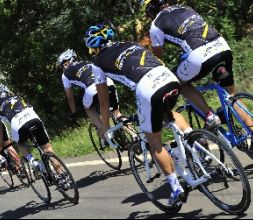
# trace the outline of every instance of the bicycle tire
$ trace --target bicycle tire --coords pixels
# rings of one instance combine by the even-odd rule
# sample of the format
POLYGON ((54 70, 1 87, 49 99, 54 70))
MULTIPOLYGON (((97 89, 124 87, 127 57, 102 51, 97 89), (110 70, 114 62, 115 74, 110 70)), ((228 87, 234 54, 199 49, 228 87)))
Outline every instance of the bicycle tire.
POLYGON ((54 182, 52 182, 56 187, 57 185, 57 189, 67 200, 76 205, 79 201, 79 192, 75 181, 72 175, 72 174, 65 164, 58 156, 53 153, 47 153, 42 157, 48 174, 50 175, 50 179, 54 182), (69 185, 67 190, 63 188, 63 184, 60 184, 57 178, 61 175, 62 177, 61 176, 62 180, 64 177, 64 186, 65 184, 69 185), (55 169, 55 168, 59 169, 61 173, 59 175, 55 169))
POLYGON ((33 170, 29 162, 23 157, 21 160, 22 166, 26 176, 29 182, 29 184, 34 192, 38 197, 40 199, 47 204, 49 204, 51 201, 51 194, 45 175, 38 171, 33 170))
MULTIPOLYGON (((209 131, 201 130, 195 130, 186 137, 187 142, 192 146, 195 141, 199 141, 202 139, 206 139, 210 144, 210 149, 208 149, 214 155, 215 151, 217 152, 218 158, 223 155, 222 161, 221 162, 227 166, 234 175, 235 176, 229 176, 217 163, 217 167, 215 167, 215 160, 212 160, 211 164, 204 165, 206 162, 202 164, 208 170, 213 172, 211 176, 212 177, 209 183, 200 185, 199 190, 205 194, 215 205, 224 211, 230 214, 236 215, 244 213, 249 207, 251 202, 251 190, 247 176, 240 162, 236 156, 227 144, 223 140, 219 138, 209 131), (223 193, 225 189, 231 190, 233 182, 235 185, 235 191, 227 192, 223 193), (235 200, 232 196, 237 192, 240 191, 239 185, 242 187, 242 192, 236 193, 237 197, 235 200), (212 190, 213 187, 219 187, 219 189, 212 190), (232 204, 234 200, 239 202, 235 204, 232 204), (235 169, 231 169, 232 164, 234 165, 235 169), (227 201, 225 201, 225 196, 228 196, 227 201), (241 194, 241 199, 238 198, 241 194), (218 196, 222 197, 221 200, 218 196), (227 204, 228 201, 231 204, 227 204)), ((191 153, 186 149, 186 156, 189 168, 191 171, 195 179, 196 179, 202 175, 202 172, 199 168, 194 161, 191 153)))
POLYGON ((9 188, 13 188, 14 187, 14 183, 13 178, 12 171, 11 171, 8 163, 7 160, 6 160, 2 166, 3 168, 0 169, 0 175, 4 182, 7 184, 9 188))
POLYGON ((97 129, 94 124, 90 124, 88 130, 90 139, 94 148, 101 159, 111 168, 115 170, 120 170, 122 166, 122 160, 121 155, 119 149, 115 149, 109 146, 103 146, 101 140, 98 135, 97 130, 97 129))
MULTIPOLYGON (((251 115, 251 119, 253 120, 253 95, 252 95, 248 93, 238 93, 233 97, 232 102, 232 106, 239 100, 246 106, 251 115)), ((229 120, 230 118, 229 122, 233 131, 233 133, 236 137, 236 139, 239 139, 242 135, 246 135, 246 132, 243 127, 238 120, 233 114, 230 108, 229 108, 228 112, 229 120)), ((244 151, 246 152, 251 159, 253 159, 253 152, 250 152, 250 146, 253 145, 252 141, 248 142, 247 140, 237 146, 239 150, 244 151)), ((253 123, 251 126, 253 127, 253 123)), ((253 137, 253 133, 252 131, 252 135, 253 137)), ((249 115, 248 113, 245 114, 249 115)), ((242 111, 246 112, 243 110, 242 110, 242 111)))
POLYGON ((128 153, 129 157, 129 160, 131 169, 136 181, 143 192, 150 201, 158 208, 164 212, 170 214, 174 214, 178 213, 181 209, 182 205, 178 206, 174 206, 172 207, 168 205, 168 200, 170 195, 170 191, 168 183, 165 180, 165 178, 163 174, 159 173, 156 167, 156 164, 149 150, 150 159, 149 166, 153 175, 150 179, 147 179, 147 177, 145 171, 145 163, 139 163, 139 161, 135 159, 143 153, 140 146, 140 142, 139 141, 135 141, 130 145, 128 153))

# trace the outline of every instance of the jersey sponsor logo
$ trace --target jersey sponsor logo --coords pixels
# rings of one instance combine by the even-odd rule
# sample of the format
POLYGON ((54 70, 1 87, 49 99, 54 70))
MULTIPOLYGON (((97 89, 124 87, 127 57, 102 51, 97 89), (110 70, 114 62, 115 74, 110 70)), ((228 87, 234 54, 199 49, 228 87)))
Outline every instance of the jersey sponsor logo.
POLYGON ((203 21, 202 17, 198 15, 192 15, 192 16, 185 20, 183 24, 178 28, 178 33, 182 35, 186 33, 192 25, 196 23, 198 21, 203 21))
POLYGON ((117 59, 115 63, 115 66, 120 70, 121 70, 127 57, 135 52, 135 51, 143 49, 142 47, 134 45, 134 46, 131 47, 122 52, 117 59))

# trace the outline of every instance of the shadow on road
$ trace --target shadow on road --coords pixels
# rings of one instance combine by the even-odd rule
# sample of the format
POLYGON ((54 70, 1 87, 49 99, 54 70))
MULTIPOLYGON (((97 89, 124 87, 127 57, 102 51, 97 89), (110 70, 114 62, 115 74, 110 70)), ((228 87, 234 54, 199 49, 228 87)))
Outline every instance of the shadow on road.
POLYGON ((22 185, 18 185, 20 186, 14 186, 13 188, 2 186, 4 187, 0 187, 0 195, 3 195, 9 192, 16 192, 23 189, 24 188, 26 188, 22 185))
POLYGON ((132 175, 131 169, 129 168, 118 171, 113 170, 107 171, 97 171, 93 172, 88 176, 77 181, 76 182, 78 188, 81 188, 89 186, 94 184, 100 181, 103 181, 109 178, 114 177, 121 176, 132 175))
POLYGON ((253 179, 253 164, 251 164, 244 167, 244 168, 248 177, 248 179, 253 179))
POLYGON ((201 219, 213 219, 215 218, 222 219, 229 216, 230 219, 236 219, 241 218, 247 216, 245 215, 237 216, 229 215, 225 214, 227 213, 222 212, 214 214, 206 215, 202 215, 202 209, 198 209, 187 213, 184 213, 180 212, 172 215, 164 213, 160 214, 151 215, 147 214, 149 213, 148 211, 144 212, 135 212, 131 214, 128 218, 129 219, 201 219))
POLYGON ((70 203, 64 199, 63 199, 56 202, 50 203, 49 205, 44 203, 40 203, 33 201, 29 202, 23 206, 15 210, 10 210, 0 214, 0 219, 17 219, 24 218, 27 216, 36 214, 42 211, 48 211, 52 210, 69 208, 70 207, 75 205, 71 203, 70 203))

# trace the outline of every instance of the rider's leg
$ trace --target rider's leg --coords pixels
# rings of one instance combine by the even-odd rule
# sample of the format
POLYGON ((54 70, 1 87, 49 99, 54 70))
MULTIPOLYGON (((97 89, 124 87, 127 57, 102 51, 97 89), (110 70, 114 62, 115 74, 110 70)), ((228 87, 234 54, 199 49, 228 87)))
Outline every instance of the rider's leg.
POLYGON ((91 107, 89 108, 85 108, 85 110, 88 116, 92 122, 97 128, 101 128, 102 126, 101 117, 100 119, 100 114, 96 111, 95 107, 91 107))
POLYGON ((192 129, 188 123, 185 119, 182 114, 175 112, 173 112, 173 116, 177 125, 182 132, 184 133, 188 133, 192 131, 192 129))

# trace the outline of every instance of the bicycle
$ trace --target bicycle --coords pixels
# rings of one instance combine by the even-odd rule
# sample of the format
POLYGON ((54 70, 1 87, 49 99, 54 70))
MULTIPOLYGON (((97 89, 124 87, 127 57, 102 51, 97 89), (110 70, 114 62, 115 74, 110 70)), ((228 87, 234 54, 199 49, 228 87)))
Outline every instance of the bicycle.
MULTIPOLYGON (((172 130, 175 140, 167 150, 172 156, 175 166, 175 170, 179 177, 182 186, 184 186, 187 196, 190 191, 197 189, 204 194, 218 207, 222 210, 230 214, 240 214, 244 212, 248 209, 251 202, 251 190, 247 176, 240 162, 226 142, 215 135, 211 132, 206 130, 195 130, 190 133, 185 135, 180 131, 175 122, 172 120, 165 124, 165 128, 172 130), (233 189, 239 191, 239 197, 235 202, 231 196, 234 192, 233 189), (204 139, 209 145, 209 149, 202 145, 204 139)), ((131 143, 128 151, 130 166, 137 182, 143 192, 152 203, 161 210, 169 214, 174 214, 179 212, 182 207, 183 203, 179 202, 172 206, 168 206, 168 201, 171 191, 159 166, 155 159, 151 154, 149 145, 145 137, 144 133, 139 129, 137 116, 131 117, 126 120, 109 129, 105 135, 110 145, 115 145, 110 139, 111 134, 131 122, 136 124, 134 130, 138 138, 131 143)))
MULTIPOLYGON (((117 143, 117 147, 114 148, 106 143, 106 142, 99 137, 98 130, 95 125, 91 123, 89 126, 88 130, 90 139, 97 153, 102 160, 111 168, 115 170, 120 170, 122 166, 122 158, 121 153, 128 150, 128 146, 132 139, 131 135, 128 135, 123 129, 123 128, 118 129, 113 138, 114 143, 117 143)), ((124 116, 117 118, 111 110, 110 113, 110 117, 113 124, 114 125, 118 124, 118 120, 120 120, 124 119, 124 116)))
POLYGON ((9 188, 13 188, 14 186, 14 181, 13 176, 16 175, 20 182, 26 187, 28 187, 28 179, 26 179, 25 172, 21 166, 19 169, 17 167, 20 162, 21 161, 16 161, 14 157, 12 157, 12 156, 8 150, 9 147, 13 145, 12 144, 8 144, 8 145, 3 147, 3 150, 1 154, 4 161, 1 166, 0 171, 0 175, 1 177, 8 186, 9 188))
POLYGON ((49 187, 55 186, 58 191, 68 200, 75 205, 78 204, 79 198, 79 192, 73 177, 71 173, 63 161, 57 156, 53 153, 44 153, 43 151, 37 142, 34 134, 37 132, 37 128, 34 126, 30 128, 31 140, 31 144, 26 143, 28 148, 34 148, 38 150, 40 159, 39 162, 40 166, 39 169, 34 169, 24 156, 22 159, 22 165, 26 171, 26 176, 29 180, 29 184, 37 196, 43 201, 48 204, 50 203, 51 199, 51 193, 49 187))
MULTIPOLYGON (((238 93, 233 96, 229 95, 219 84, 215 83, 208 84, 196 87, 199 91, 203 93, 209 91, 216 91, 221 105, 215 112, 221 119, 222 125, 226 125, 226 127, 220 126, 212 131, 216 133, 226 141, 232 148, 236 147, 240 150, 244 152, 253 160, 253 131, 249 128, 253 126, 253 125, 246 125, 241 118, 235 108, 236 107, 246 114, 253 122, 253 95, 246 93, 238 93), (251 137, 251 141, 247 140, 251 137)), ((205 121, 205 114, 199 110, 196 106, 187 100, 185 105, 178 107, 176 111, 180 113, 186 112, 191 127, 201 128, 202 124, 201 122, 205 121)))

